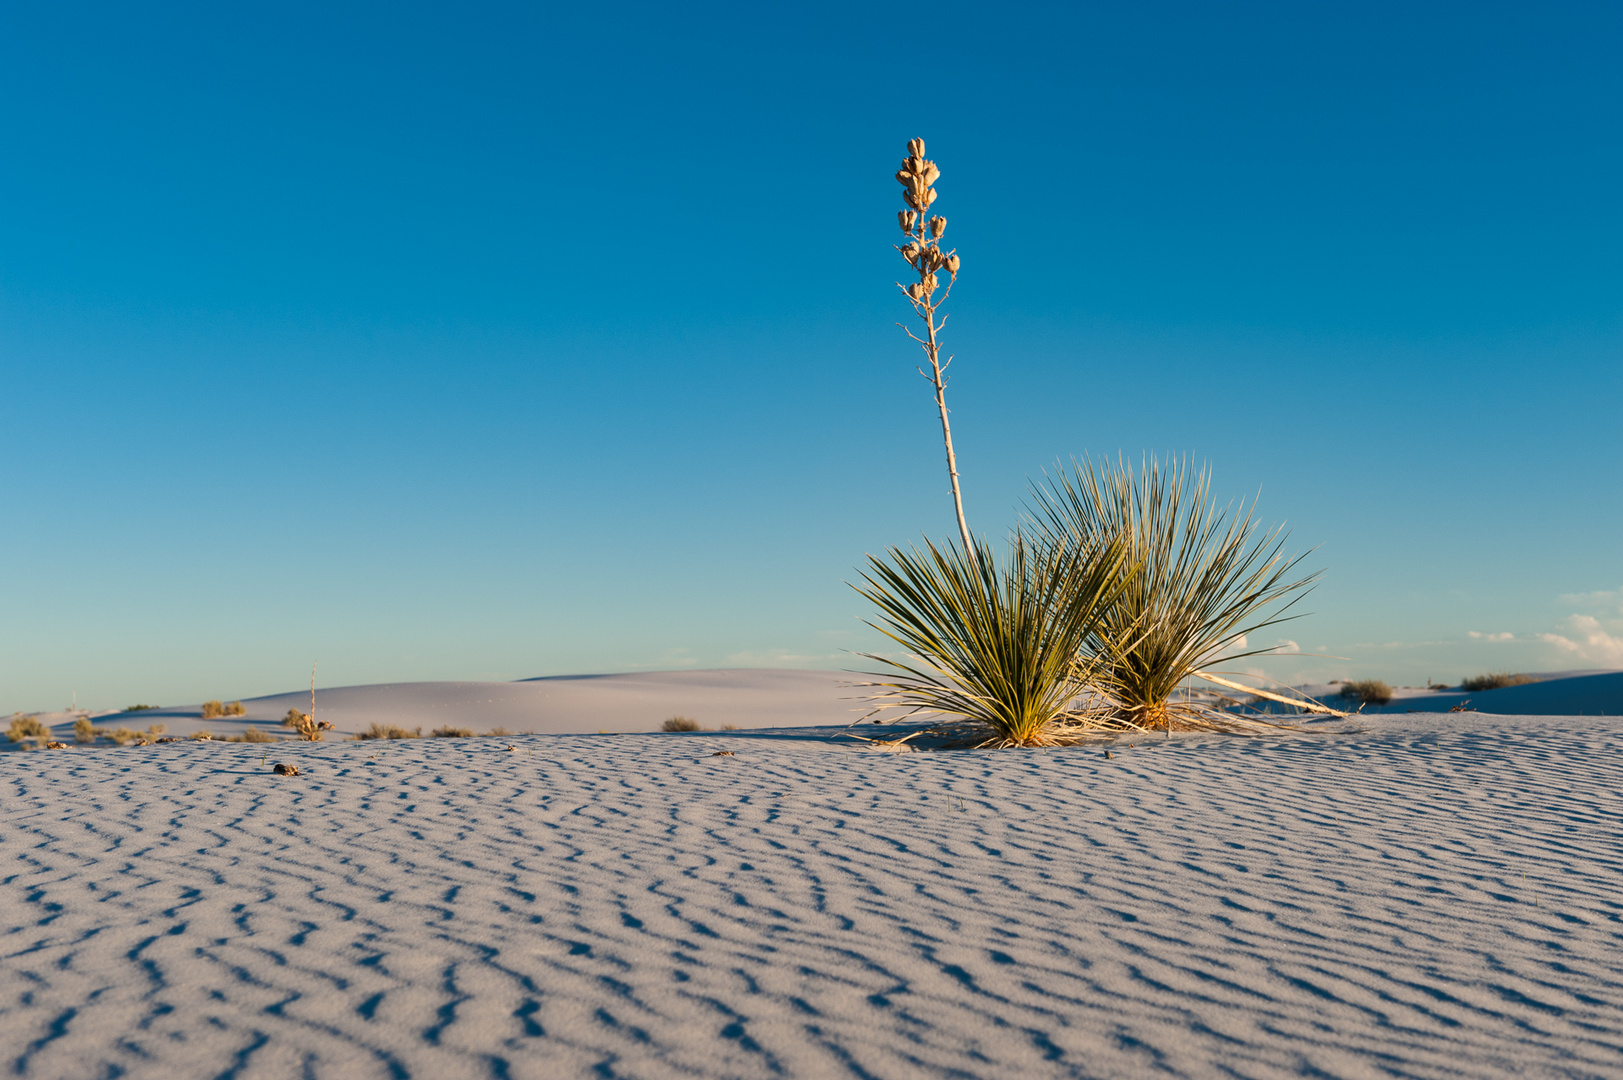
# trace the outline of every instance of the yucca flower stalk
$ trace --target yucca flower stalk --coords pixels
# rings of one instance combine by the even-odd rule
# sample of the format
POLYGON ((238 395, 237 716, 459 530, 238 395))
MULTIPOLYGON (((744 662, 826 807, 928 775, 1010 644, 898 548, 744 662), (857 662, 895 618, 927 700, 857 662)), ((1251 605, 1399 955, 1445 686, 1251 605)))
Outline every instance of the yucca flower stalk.
POLYGON ((1215 664, 1271 651, 1263 648, 1244 649, 1246 635, 1297 616, 1286 614, 1320 575, 1292 576, 1303 555, 1286 556, 1282 526, 1264 530, 1254 519, 1255 501, 1232 511, 1219 508, 1210 494, 1210 472, 1177 460, 1163 467, 1152 456, 1137 473, 1127 464, 1073 463, 1071 471, 1059 473, 1046 487, 1034 486, 1033 518, 1044 543, 1061 552, 1115 538, 1126 547, 1126 576, 1110 608, 1098 622, 1089 646, 1095 665, 1095 687, 1113 702, 1122 721, 1147 729, 1234 728, 1234 718, 1177 694, 1192 678, 1215 664))
POLYGON ((1074 740, 1078 729, 1088 727, 1084 696, 1096 672, 1086 647, 1132 577, 1124 566, 1124 546, 1113 536, 1079 537, 1076 542, 1035 543, 1018 532, 1011 539, 1008 559, 1002 568, 984 542, 973 555, 957 545, 938 547, 925 539, 925 550, 891 548, 888 560, 870 555, 864 585, 853 586, 879 609, 878 621, 868 623, 906 650, 906 661, 861 653, 893 669, 886 674, 873 673, 878 709, 945 716, 983 730, 982 747, 1059 745, 1074 740))
POLYGON ((944 397, 952 355, 941 359, 940 334, 948 316, 940 310, 948 298, 961 264, 955 250, 942 251, 940 242, 947 224, 945 217, 926 213, 938 198, 933 186, 941 174, 935 163, 926 159, 924 140, 916 138, 907 143, 907 155, 895 177, 902 186, 907 208, 898 212, 898 222, 908 241, 896 247, 915 273, 918 280, 898 285, 924 324, 926 335, 921 337, 903 325, 904 331, 923 348, 930 366, 929 373, 919 367, 920 374, 931 381, 941 424, 954 509, 965 556, 973 562, 978 551, 965 517, 947 406, 944 397))

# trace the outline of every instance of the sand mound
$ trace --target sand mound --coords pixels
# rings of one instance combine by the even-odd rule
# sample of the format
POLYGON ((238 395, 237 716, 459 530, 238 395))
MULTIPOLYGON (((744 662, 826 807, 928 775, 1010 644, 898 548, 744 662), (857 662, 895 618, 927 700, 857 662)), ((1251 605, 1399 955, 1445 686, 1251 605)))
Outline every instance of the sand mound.
MULTIPOLYGON (((338 737, 367 729, 373 723, 430 731, 443 725, 485 731, 495 727, 541 734, 656 731, 672 715, 685 715, 712 729, 729 724, 745 729, 791 725, 848 724, 867 710, 858 698, 862 691, 842 685, 857 677, 842 672, 795 669, 726 669, 550 677, 512 682, 414 682, 317 689, 317 718, 334 723, 338 737)), ((245 717, 202 721, 199 705, 95 716, 98 726, 166 724, 170 734, 185 736, 204 729, 226 737, 249 727, 286 736, 278 725, 289 709, 310 710, 310 698, 307 690, 243 700, 245 717)), ((56 737, 72 737, 73 717, 65 713, 46 718, 56 737)))

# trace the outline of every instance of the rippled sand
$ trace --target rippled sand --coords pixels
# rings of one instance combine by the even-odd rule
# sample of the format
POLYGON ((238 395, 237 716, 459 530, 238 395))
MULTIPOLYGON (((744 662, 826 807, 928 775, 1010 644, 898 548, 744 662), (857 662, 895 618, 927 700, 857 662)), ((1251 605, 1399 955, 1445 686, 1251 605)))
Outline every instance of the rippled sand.
POLYGON ((431 741, 263 746, 203 744, 12 754, 0 759, 0 1063, 30 1077, 664 1077, 1621 1076, 1623 1061, 1623 720, 1415 716, 1369 718, 1362 733, 1140 742, 1134 749, 872 755, 824 741, 827 733, 571 736, 431 741), (297 763, 300 777, 272 776, 275 760, 297 763))

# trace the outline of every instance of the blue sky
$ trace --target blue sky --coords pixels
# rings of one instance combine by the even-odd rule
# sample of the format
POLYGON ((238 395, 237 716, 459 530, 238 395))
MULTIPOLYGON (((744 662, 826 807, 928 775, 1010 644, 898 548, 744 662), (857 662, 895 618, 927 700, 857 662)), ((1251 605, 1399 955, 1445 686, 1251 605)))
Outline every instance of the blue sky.
POLYGON ((907 12, 868 5, 209 5, 18 3, 0 8, 0 499, 0 709, 241 697, 296 687, 318 657, 323 685, 719 665, 851 666, 847 651, 876 645, 850 582, 867 551, 953 530, 932 402, 900 330, 893 169, 916 134, 943 169, 938 207, 964 260, 947 343, 958 357, 950 393, 970 524, 996 536, 1016 520, 1029 480, 1071 455, 1189 454, 1211 463, 1224 500, 1253 495, 1327 574, 1279 641, 1344 658, 1278 657, 1264 666, 1281 679, 1364 674, 1412 684, 1488 670, 1623 667, 1623 434, 1622 9, 1610 4, 947 5, 907 12))

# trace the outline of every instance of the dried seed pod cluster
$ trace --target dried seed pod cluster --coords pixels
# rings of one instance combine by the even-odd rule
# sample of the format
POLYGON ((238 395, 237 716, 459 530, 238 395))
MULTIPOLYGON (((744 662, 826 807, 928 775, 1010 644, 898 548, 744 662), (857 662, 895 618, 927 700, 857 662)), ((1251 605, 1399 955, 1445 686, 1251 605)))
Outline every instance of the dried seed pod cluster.
POLYGON ((898 249, 919 275, 919 281, 903 288, 915 305, 926 303, 943 284, 937 274, 944 270, 950 279, 958 272, 960 262, 954 251, 943 252, 938 245, 947 225, 945 217, 929 216, 925 213, 938 197, 933 185, 940 176, 939 167, 923 157, 925 149, 923 139, 913 139, 908 144, 908 156, 895 176, 904 189, 904 199, 912 209, 899 211, 898 223, 910 240, 898 249))

